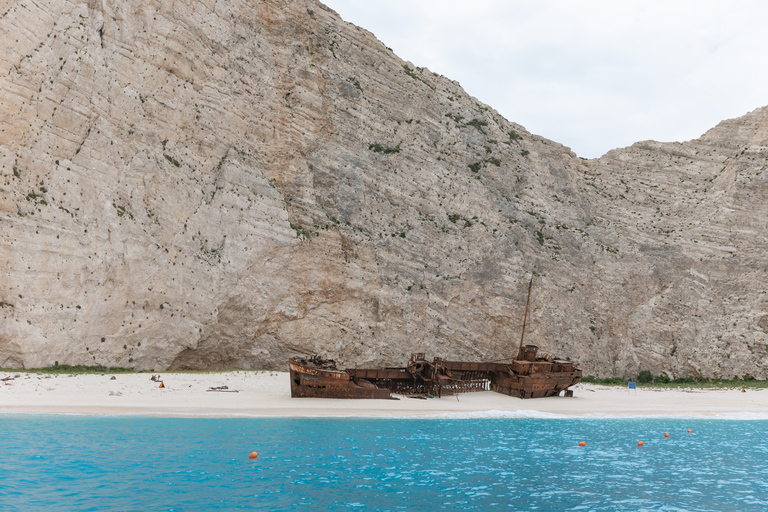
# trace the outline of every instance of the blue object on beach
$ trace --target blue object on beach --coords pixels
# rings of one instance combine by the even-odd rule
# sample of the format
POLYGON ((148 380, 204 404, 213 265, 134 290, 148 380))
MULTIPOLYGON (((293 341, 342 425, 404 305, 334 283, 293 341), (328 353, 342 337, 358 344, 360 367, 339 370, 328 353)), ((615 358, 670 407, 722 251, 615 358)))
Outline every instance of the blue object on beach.
POLYGON ((636 389, 636 382, 634 382, 630 381, 629 383, 628 381, 628 388, 631 389, 636 389))

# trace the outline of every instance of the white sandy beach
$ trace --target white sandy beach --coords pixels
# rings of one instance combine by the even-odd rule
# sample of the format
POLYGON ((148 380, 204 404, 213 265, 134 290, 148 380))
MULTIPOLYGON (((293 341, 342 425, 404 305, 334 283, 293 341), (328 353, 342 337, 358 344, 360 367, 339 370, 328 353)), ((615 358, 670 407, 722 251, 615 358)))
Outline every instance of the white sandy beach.
POLYGON ((702 389, 679 390, 641 389, 629 392, 625 389, 585 384, 574 385, 574 398, 556 397, 523 400, 492 392, 465 393, 455 396, 422 400, 399 396, 400 400, 354 400, 291 398, 288 372, 241 371, 216 373, 160 373, 165 389, 145 373, 107 375, 51 375, 0 371, 0 390, 0 413, 43 413, 196 417, 200 416, 303 417, 319 416, 394 417, 418 417, 439 415, 462 416, 629 416, 646 415, 761 418, 768 418, 768 390, 742 390, 702 389), (208 391, 226 385, 227 391, 208 391))

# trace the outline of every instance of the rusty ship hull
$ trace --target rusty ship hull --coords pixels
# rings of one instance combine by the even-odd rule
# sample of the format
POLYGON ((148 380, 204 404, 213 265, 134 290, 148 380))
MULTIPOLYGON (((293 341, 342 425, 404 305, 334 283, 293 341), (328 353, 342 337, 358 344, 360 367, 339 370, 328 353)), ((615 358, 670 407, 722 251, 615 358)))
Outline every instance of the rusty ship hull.
POLYGON ((353 377, 349 372, 337 369, 334 361, 316 357, 312 358, 293 358, 289 361, 291 384, 291 397, 322 398, 390 399, 391 395, 389 390, 385 388, 380 388, 365 380, 353 377))
POLYGON ((444 361, 440 357, 428 362, 422 354, 413 354, 407 366, 399 368, 379 368, 338 370, 333 361, 320 358, 294 358, 290 360, 291 378, 291 392, 293 397, 336 398, 391 398, 391 393, 406 395, 440 396, 468 392, 488 390, 520 398, 539 398, 557 395, 564 391, 566 395, 570 394, 569 387, 580 381, 582 373, 574 363, 545 357, 536 357, 536 347, 527 345, 523 356, 529 358, 507 362, 478 362, 444 361))
POLYGON ((559 395, 562 391, 567 396, 572 396, 572 391, 568 389, 581 380, 582 372, 575 364, 568 361, 549 360, 545 358, 536 358, 534 354, 533 360, 515 360, 508 364, 506 369, 498 372, 491 385, 491 390, 501 393, 521 398, 540 398, 559 395))

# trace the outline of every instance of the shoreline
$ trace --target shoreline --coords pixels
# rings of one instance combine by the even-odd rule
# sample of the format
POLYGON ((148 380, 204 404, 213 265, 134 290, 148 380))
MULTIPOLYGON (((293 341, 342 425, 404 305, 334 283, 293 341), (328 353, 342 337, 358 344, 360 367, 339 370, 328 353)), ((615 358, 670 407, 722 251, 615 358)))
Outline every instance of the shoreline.
POLYGON ((146 373, 114 374, 48 374, 1 371, 0 376, 0 414, 122 415, 155 417, 250 418, 510 418, 519 417, 548 418, 618 418, 645 417, 731 419, 768 419, 768 389, 756 389, 688 388, 679 389, 643 388, 636 390, 581 383, 573 386, 574 398, 554 397, 524 400, 489 391, 464 393, 440 398, 416 399, 396 395, 400 400, 359 400, 304 398, 290 398, 289 372, 243 371, 200 373, 159 373, 161 379, 156 382, 146 373), (162 379, 166 388, 158 388, 162 379))

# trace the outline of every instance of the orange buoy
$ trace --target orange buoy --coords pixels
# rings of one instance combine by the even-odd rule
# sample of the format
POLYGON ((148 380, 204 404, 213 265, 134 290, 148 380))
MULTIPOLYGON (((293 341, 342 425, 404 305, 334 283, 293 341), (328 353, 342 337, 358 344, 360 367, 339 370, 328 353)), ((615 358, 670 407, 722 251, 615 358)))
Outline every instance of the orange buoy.
POLYGON ((251 452, 248 457, 251 459, 254 459, 258 457, 259 453, 257 452, 251 452))
POLYGON ((664 436, 666 437, 664 438, 668 438, 669 437, 669 433, 665 432, 664 436))
POLYGON ((582 447, 585 446, 586 446, 587 443, 583 441, 579 442, 578 445, 582 447))
POLYGON ((161 380, 161 384, 160 382, 159 388, 165 388, 164 384, 161 380))
POLYGON ((644 442, 642 441, 638 441, 637 445, 639 446, 643 446, 644 444, 644 442))
POLYGON ((692 431, 693 430, 689 429, 688 428, 687 433, 691 434, 689 433, 692 433, 692 431))

